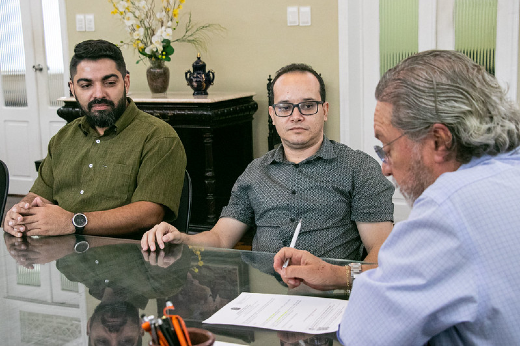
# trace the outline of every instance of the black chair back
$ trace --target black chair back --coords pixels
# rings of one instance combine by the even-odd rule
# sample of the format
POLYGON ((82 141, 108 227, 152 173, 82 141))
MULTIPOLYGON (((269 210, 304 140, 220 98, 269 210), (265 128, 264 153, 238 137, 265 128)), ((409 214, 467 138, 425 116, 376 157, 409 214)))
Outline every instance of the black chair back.
POLYGON ((4 215, 4 211, 6 204, 8 194, 9 184, 9 173, 6 164, 2 161, 0 159, 0 226, 2 223, 4 215))
POLYGON ((191 179, 189 174, 187 170, 185 171, 184 182, 178 212, 178 216, 176 220, 172 222, 172 225, 176 227, 180 232, 184 233, 188 233, 191 213, 192 194, 192 190, 191 179))

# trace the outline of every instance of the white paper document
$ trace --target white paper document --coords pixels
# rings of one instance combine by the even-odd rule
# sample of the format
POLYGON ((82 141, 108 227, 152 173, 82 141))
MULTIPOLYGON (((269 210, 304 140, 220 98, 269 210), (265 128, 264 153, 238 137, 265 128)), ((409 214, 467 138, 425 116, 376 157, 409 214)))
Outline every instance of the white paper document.
POLYGON ((337 330, 348 301, 336 299, 304 296, 251 293, 244 292, 203 322, 211 324, 223 324, 254 327, 276 330, 315 334, 329 333, 337 330))

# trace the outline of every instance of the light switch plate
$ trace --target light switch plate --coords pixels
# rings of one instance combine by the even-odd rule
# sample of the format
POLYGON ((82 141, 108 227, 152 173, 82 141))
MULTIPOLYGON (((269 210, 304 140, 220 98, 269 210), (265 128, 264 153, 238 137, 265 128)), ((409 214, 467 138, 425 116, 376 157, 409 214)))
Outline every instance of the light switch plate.
POLYGON ((311 24, 311 7, 309 6, 303 6, 299 7, 299 25, 302 26, 310 26, 311 24))
POLYGON ((85 18, 84 14, 76 14, 76 30, 79 31, 85 31, 85 18))
POLYGON ((94 14, 85 14, 85 25, 86 31, 95 31, 95 25, 94 14))
POLYGON ((297 26, 298 24, 298 7, 296 6, 291 6, 287 7, 287 25, 290 26, 297 26))

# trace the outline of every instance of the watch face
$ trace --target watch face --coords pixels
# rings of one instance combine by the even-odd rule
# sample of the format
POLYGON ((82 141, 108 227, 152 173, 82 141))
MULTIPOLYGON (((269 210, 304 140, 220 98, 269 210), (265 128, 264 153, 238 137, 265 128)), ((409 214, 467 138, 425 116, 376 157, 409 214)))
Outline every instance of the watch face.
POLYGON ((86 241, 81 241, 77 243, 76 243, 74 248, 77 253, 82 253, 87 251, 89 247, 89 243, 86 241))
POLYGON ((87 221, 87 219, 85 215, 80 213, 74 215, 73 222, 76 227, 83 227, 86 225, 87 221))
POLYGON ((349 265, 351 268, 351 272, 356 274, 361 273, 362 269, 362 267, 361 263, 350 263, 349 265))

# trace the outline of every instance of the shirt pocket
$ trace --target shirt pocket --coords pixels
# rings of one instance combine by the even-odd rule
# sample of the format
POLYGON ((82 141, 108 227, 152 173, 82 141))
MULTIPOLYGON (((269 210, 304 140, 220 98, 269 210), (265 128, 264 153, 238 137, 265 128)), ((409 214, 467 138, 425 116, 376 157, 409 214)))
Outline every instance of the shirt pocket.
POLYGON ((115 163, 108 164, 102 164, 99 170, 99 176, 94 178, 99 180, 99 195, 109 204, 115 205, 113 207, 121 206, 121 205, 129 203, 132 195, 136 187, 136 180, 132 173, 132 170, 130 165, 115 163))

